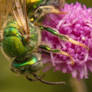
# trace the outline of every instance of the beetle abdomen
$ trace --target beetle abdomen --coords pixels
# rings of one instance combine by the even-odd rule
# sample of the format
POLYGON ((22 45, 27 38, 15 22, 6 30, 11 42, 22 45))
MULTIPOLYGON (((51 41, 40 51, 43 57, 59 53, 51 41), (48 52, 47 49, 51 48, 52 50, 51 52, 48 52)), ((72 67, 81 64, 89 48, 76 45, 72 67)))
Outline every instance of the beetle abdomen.
POLYGON ((25 54, 27 50, 25 46, 24 46, 22 42, 18 37, 14 36, 8 36, 10 37, 5 37, 3 41, 3 48, 5 52, 8 56, 14 57, 18 57, 24 55, 25 54))

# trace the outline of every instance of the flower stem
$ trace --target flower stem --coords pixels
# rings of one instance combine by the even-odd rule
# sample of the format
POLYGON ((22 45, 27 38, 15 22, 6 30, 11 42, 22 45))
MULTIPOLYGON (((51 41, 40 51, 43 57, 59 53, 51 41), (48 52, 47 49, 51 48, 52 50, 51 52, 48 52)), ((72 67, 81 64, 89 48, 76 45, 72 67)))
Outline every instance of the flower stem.
POLYGON ((83 80, 79 80, 74 78, 71 78, 70 81, 70 83, 72 87, 73 92, 88 92, 87 89, 87 88, 84 81, 83 80))

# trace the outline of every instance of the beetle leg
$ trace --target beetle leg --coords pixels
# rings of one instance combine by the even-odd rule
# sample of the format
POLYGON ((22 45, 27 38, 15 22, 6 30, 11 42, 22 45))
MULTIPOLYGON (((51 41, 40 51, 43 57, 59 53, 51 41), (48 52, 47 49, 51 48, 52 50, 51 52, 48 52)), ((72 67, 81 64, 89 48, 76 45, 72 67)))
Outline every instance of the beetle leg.
POLYGON ((80 43, 80 42, 73 39, 66 35, 62 34, 61 34, 57 31, 54 29, 50 27, 42 26, 40 24, 40 28, 42 31, 46 31, 49 32, 54 35, 59 37, 60 39, 65 41, 68 42, 72 43, 72 44, 80 46, 88 50, 90 49, 85 45, 86 44, 80 43))
POLYGON ((32 79, 31 77, 27 76, 25 78, 30 81, 37 81, 37 79, 32 79))
POLYGON ((36 79, 45 84, 50 85, 61 85, 66 83, 61 81, 62 82, 51 82, 41 79, 37 74, 33 73, 32 74, 36 79))
POLYGON ((39 48, 43 49, 41 50, 48 53, 52 52, 52 53, 64 55, 70 58, 72 66, 73 64, 74 66, 74 61, 72 56, 68 53, 64 51, 57 49, 53 49, 46 45, 40 45, 39 48))
POLYGON ((34 13, 32 19, 31 17, 31 22, 37 23, 39 20, 47 14, 53 13, 56 14, 66 14, 66 12, 63 12, 58 9, 55 7, 51 5, 46 5, 44 6, 40 6, 39 9, 38 7, 34 13))

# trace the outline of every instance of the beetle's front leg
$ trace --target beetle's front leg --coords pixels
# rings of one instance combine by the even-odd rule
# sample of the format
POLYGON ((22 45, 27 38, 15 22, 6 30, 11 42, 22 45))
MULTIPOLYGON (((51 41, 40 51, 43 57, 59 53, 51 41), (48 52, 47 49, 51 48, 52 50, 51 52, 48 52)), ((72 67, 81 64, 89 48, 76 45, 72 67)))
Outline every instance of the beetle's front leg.
POLYGON ((66 13, 61 11, 55 7, 51 5, 48 5, 44 6, 40 6, 39 9, 38 7, 34 13, 33 17, 30 19, 35 23, 36 23, 43 17, 47 14, 51 13, 58 14, 66 14, 66 13))
MULTIPOLYGON (((50 13, 59 14, 65 14, 65 12, 63 12, 58 9, 52 5, 47 5, 45 6, 40 6, 40 7, 36 9, 35 14, 39 14, 41 16, 43 16, 50 13)), ((36 16, 37 16, 38 15, 36 15, 36 16)))

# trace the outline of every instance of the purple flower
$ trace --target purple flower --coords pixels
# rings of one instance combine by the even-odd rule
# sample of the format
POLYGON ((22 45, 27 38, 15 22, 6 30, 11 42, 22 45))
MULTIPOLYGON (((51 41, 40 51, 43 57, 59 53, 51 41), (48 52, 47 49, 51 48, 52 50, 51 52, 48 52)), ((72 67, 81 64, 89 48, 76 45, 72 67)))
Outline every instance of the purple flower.
POLYGON ((81 79, 84 78, 88 78, 88 72, 91 71, 92 73, 92 8, 88 8, 88 10, 85 5, 81 5, 81 4, 77 2, 76 4, 65 4, 63 9, 60 10, 68 13, 64 15, 62 15, 50 14, 46 16, 45 20, 43 21, 46 26, 49 26, 57 29, 59 33, 60 34, 64 34, 79 42, 88 46, 89 50, 88 50, 85 48, 84 47, 73 44, 70 42, 66 42, 48 32, 43 32, 42 34, 42 38, 43 42, 45 42, 49 46, 54 49, 59 49, 66 52, 67 53, 72 56, 73 60, 74 60, 74 64, 72 66, 71 62, 70 64, 71 60, 68 56, 60 54, 50 53, 50 56, 47 57, 44 53, 43 56, 43 61, 47 63, 48 62, 50 62, 56 71, 58 70, 63 72, 64 73, 71 73, 72 75, 72 77, 81 79), (49 59, 46 59, 47 58, 49 59))

